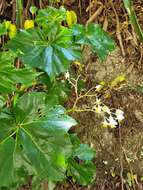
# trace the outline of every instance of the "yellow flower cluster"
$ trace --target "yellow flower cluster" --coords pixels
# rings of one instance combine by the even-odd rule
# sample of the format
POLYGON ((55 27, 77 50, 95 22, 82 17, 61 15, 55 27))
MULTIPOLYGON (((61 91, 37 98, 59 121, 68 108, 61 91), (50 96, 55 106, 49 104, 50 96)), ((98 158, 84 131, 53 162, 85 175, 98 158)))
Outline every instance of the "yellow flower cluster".
POLYGON ((4 21, 5 27, 8 33, 9 38, 12 39, 17 33, 17 29, 16 25, 11 23, 11 21, 4 21))

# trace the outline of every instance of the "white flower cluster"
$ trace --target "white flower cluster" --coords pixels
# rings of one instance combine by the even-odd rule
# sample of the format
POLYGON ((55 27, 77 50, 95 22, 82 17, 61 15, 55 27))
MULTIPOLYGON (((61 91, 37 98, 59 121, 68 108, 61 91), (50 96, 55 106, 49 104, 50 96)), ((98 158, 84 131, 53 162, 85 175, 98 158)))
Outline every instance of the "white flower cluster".
POLYGON ((96 98, 96 100, 95 104, 92 109, 95 110, 93 111, 103 117, 103 119, 104 119, 102 123, 103 125, 103 127, 107 127, 114 128, 118 126, 120 122, 124 119, 124 112, 122 110, 118 109, 112 109, 112 112, 111 109, 102 103, 100 99, 98 98, 96 98))
POLYGON ((69 71, 65 72, 64 76, 66 80, 69 80, 70 76, 69 72, 67 72, 69 71))

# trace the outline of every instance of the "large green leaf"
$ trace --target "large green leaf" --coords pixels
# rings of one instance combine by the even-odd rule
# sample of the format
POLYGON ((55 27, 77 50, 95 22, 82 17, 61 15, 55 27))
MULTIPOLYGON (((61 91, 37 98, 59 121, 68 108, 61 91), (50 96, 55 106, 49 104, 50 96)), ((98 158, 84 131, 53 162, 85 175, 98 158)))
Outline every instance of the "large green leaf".
POLYGON ((75 160, 71 160, 69 161, 68 172, 68 176, 72 176, 74 180, 78 182, 81 185, 88 185, 92 184, 95 178, 96 169, 95 165, 91 162, 83 163, 79 163, 75 160))
POLYGON ((6 118, 0 118, 0 142, 9 135, 10 135, 12 131, 14 126, 13 125, 13 120, 10 120, 6 118))
POLYGON ((17 118, 18 125, 20 125, 19 136, 20 141, 23 147, 23 150, 29 160, 34 167, 39 177, 48 177, 48 179, 56 181, 64 179, 64 174, 66 170, 66 164, 61 165, 58 160, 62 157, 65 164, 67 156, 68 158, 70 155, 71 144, 67 132, 71 126, 76 124, 75 120, 65 115, 64 114, 64 109, 60 106, 56 106, 53 108, 52 102, 48 98, 45 93, 33 93, 29 94, 26 94, 20 99, 15 108, 15 114, 17 117, 18 111, 22 116, 17 118))
MULTIPOLYGON (((53 181, 60 181, 65 178, 65 174, 67 167, 67 161, 71 155, 72 145, 68 134, 68 130, 74 125, 76 125, 76 121, 70 117, 65 114, 65 109, 60 106, 56 106, 54 102, 49 99, 47 94, 40 92, 34 92, 32 93, 26 94, 21 97, 13 109, 11 115, 11 117, 5 118, 4 117, 0 119, 0 136, 1 144, 0 155, 4 155, 3 156, 0 161, 1 172, 5 170, 8 164, 9 168, 9 179, 12 174, 17 177, 17 171, 21 169, 21 164, 19 165, 19 169, 15 161, 15 159, 18 155, 17 149, 27 163, 23 167, 29 170, 29 166, 27 165, 32 165, 32 173, 30 167, 30 174, 37 176, 40 180, 47 179, 53 181), (15 141, 16 147, 11 149, 9 153, 9 161, 7 165, 2 165, 2 162, 7 155, 5 151, 4 152, 5 147, 5 143, 10 137, 14 140, 8 143, 9 147, 13 146, 13 141, 15 141)), ((14 181, 11 177, 10 183, 5 182, 7 181, 0 182, 0 186, 7 186, 14 181)), ((0 177, 2 174, 0 172, 0 177)))
POLYGON ((3 93, 10 93, 16 90, 16 86, 15 85, 19 83, 28 86, 32 85, 32 83, 38 74, 37 74, 31 69, 27 67, 25 68, 17 69, 14 67, 14 63, 15 57, 11 52, 1 52, 0 55, 0 92, 3 93))
POLYGON ((65 110, 62 106, 55 106, 55 104, 54 100, 48 98, 50 97, 45 94, 45 93, 40 92, 38 93, 34 92, 30 94, 26 94, 21 98, 20 99, 15 108, 15 114, 17 119, 17 123, 20 123, 20 126, 24 127, 24 128, 34 132, 35 133, 45 136, 58 133, 62 132, 67 133, 71 126, 76 124, 75 120, 68 116, 64 114, 65 110))
MULTIPOLYGON (((35 170, 37 176, 38 174, 39 178, 43 179, 47 177, 49 180, 58 181, 62 180, 63 179, 65 174, 65 170, 64 165, 58 165, 58 163, 57 162, 53 162, 53 159, 56 159, 54 158, 59 156, 58 155, 56 151, 53 153, 54 150, 50 150, 47 146, 47 150, 43 150, 39 144, 41 143, 37 143, 37 142, 32 135, 22 128, 19 131, 19 139, 21 144, 23 148, 23 152, 27 157, 27 158, 32 165, 35 170)), ((65 160, 64 154, 63 157, 65 160)), ((48 137, 47 140, 48 142, 48 137)))
POLYGON ((109 53, 115 48, 115 44, 114 42, 100 26, 96 24, 91 23, 86 26, 81 25, 77 24, 73 27, 73 34, 75 37, 75 41, 80 44, 85 44, 89 46, 90 46, 93 51, 93 52, 97 53, 101 60, 104 60, 109 53))
POLYGON ((6 187, 10 185, 12 185, 13 179, 13 173, 14 175, 13 170, 14 172, 13 163, 13 154, 15 147, 15 143, 14 139, 10 137, 10 138, 5 139, 4 141, 0 143, 0 188, 1 186, 6 187))
POLYGON ((68 29, 64 27, 60 27, 56 33, 57 34, 53 35, 53 39, 48 38, 43 32, 41 29, 31 29, 26 31, 24 30, 22 31, 13 38, 7 45, 11 50, 15 51, 19 50, 19 56, 24 63, 36 68, 39 68, 47 72, 50 77, 50 78, 54 78, 55 76, 60 74, 62 72, 66 71, 69 67, 69 63, 80 58, 80 49, 73 43, 72 32, 68 29))

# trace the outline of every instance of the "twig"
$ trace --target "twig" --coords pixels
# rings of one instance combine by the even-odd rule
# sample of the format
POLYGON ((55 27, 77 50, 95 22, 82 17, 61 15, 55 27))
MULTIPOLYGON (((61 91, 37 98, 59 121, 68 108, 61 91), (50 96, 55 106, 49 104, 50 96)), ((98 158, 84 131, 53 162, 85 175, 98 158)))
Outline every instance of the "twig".
POLYGON ((74 112, 80 113, 83 112, 91 112, 96 113, 94 110, 89 108, 79 109, 71 108, 73 109, 70 109, 65 112, 66 114, 74 112))
POLYGON ((103 26, 103 30, 106 31, 107 31, 108 24, 108 20, 106 15, 104 21, 103 26))
POLYGON ((15 22, 16 20, 16 0, 12 0, 12 21, 15 22))
POLYGON ((138 22, 136 14, 133 7, 133 1, 129 0, 123 0, 124 4, 125 7, 127 12, 128 12, 128 15, 130 19, 132 25, 136 33, 137 34, 140 41, 143 42, 143 33, 141 28, 138 22))
POLYGON ((125 52, 122 40, 120 29, 120 25, 119 18, 113 3, 114 2, 110 1, 111 6, 115 14, 116 20, 116 31, 117 39, 118 39, 121 50, 123 56, 125 56, 125 52))
POLYGON ((79 96, 78 93, 78 81, 80 77, 80 75, 78 75, 77 79, 73 79, 69 79, 69 83, 73 86, 75 93, 76 98, 74 103, 73 108, 75 108, 78 101, 79 96), (73 80, 74 82, 71 81, 73 80))
POLYGON ((121 182, 121 186, 122 190, 124 190, 124 184, 123 171, 124 170, 123 167, 123 163, 122 159, 123 157, 122 152, 123 154, 122 149, 122 142, 121 133, 121 129, 119 125, 119 135, 120 149, 120 168, 121 166, 120 174, 121 182))
POLYGON ((78 4, 80 15, 80 17, 82 13, 81 8, 81 0, 78 0, 78 4))
POLYGON ((76 96, 74 104, 72 108, 72 109, 76 109, 75 108, 79 100, 84 98, 87 97, 97 97, 97 94, 91 94, 89 93, 95 89, 97 88, 95 87, 93 87, 88 90, 85 94, 79 94, 78 91, 78 83, 80 76, 80 75, 76 78, 78 79, 74 79, 72 78, 68 80, 69 82, 73 87, 75 92, 75 96, 76 96))
MULTIPOLYGON (((89 5, 86 10, 86 12, 90 11, 92 7, 96 5, 97 4, 97 0, 93 0, 90 4, 89 2, 89 5)), ((92 0, 90 0, 90 1, 91 1, 92 0)))
POLYGON ((39 6, 41 10, 42 8, 42 0, 39 0, 39 6))
POLYGON ((31 0, 27 0, 26 8, 25 15, 27 17, 29 9, 31 2, 31 0))
POLYGON ((129 162, 124 148, 122 146, 122 150, 124 154, 126 161, 129 167, 132 178, 131 177, 132 181, 133 189, 136 190, 135 185, 135 181, 133 177, 134 176, 132 168, 130 162, 129 162))
POLYGON ((88 24, 94 21, 97 17, 98 16, 100 15, 104 7, 102 3, 101 5, 93 15, 87 20, 86 24, 88 24))
MULTIPOLYGON (((89 19, 91 16, 91 2, 92 4, 91 0, 89 0, 89 19)), ((94 1, 93 0, 93 2, 94 2, 94 1)))
POLYGON ((141 66, 142 64, 141 65, 143 58, 143 47, 141 45, 140 47, 140 58, 138 62, 138 65, 141 66))

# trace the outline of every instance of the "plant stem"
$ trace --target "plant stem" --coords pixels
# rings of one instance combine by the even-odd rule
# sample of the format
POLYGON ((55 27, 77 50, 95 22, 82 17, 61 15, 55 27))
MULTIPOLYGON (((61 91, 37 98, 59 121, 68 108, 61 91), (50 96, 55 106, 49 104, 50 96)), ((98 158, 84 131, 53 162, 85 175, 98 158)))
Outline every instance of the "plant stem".
POLYGON ((23 4, 23 0, 16 0, 16 23, 19 28, 22 28, 22 16, 23 4))
POLYGON ((137 20, 136 14, 133 7, 133 1, 131 0, 123 0, 124 4, 125 7, 127 11, 132 25, 134 29, 137 34, 140 41, 143 42, 143 33, 137 20))

